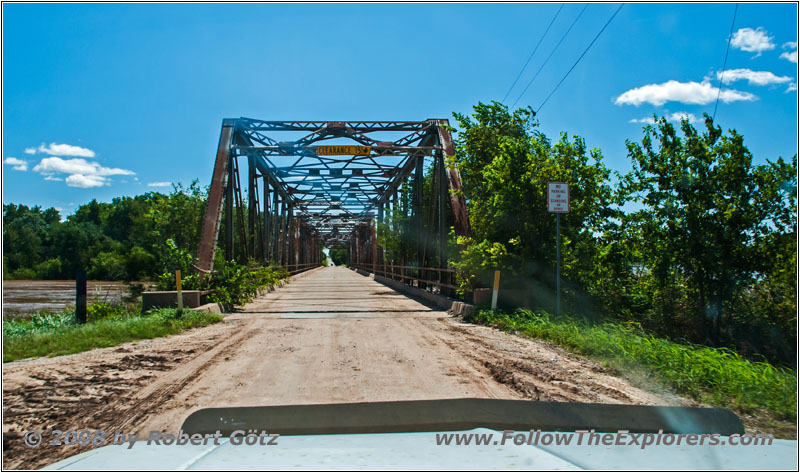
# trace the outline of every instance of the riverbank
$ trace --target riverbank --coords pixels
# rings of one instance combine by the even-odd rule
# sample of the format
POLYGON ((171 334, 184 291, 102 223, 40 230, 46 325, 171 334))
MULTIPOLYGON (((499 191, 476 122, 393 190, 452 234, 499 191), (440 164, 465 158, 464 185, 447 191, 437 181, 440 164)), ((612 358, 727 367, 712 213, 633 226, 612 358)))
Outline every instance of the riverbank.
MULTIPOLYGON (((45 312, 58 312, 75 305, 75 280, 4 280, 2 293, 3 309, 4 318, 14 317, 45 312)), ((87 296, 90 303, 101 302, 116 304, 121 303, 130 293, 129 289, 132 284, 137 284, 146 287, 154 285, 154 282, 137 282, 127 283, 119 281, 87 281, 87 296)))

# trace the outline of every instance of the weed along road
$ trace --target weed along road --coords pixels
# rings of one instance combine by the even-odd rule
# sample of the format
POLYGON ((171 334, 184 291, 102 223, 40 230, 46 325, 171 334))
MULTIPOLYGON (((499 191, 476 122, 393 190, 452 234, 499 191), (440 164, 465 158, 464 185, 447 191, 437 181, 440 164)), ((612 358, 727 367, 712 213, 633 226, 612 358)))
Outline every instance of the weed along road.
POLYGON ((345 267, 318 268, 294 277, 287 285, 228 314, 221 323, 164 338, 131 343, 68 356, 17 361, 3 365, 4 437, 4 468, 39 468, 92 446, 26 448, 19 438, 28 430, 77 429, 136 432, 144 439, 151 430, 177 432, 183 420, 198 408, 475 397, 628 404, 691 405, 688 401, 670 394, 648 392, 606 372, 601 366, 549 345, 459 321, 443 311, 432 309, 345 267))

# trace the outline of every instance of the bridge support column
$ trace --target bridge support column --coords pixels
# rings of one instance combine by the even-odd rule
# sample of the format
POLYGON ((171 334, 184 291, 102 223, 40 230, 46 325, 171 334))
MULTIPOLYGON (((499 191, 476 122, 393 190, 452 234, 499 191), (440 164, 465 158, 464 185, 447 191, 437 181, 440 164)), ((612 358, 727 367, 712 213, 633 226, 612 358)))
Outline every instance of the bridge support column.
POLYGON ((424 186, 424 178, 423 173, 424 169, 424 157, 420 156, 417 160, 415 172, 415 195, 413 213, 414 211, 415 229, 415 237, 417 244, 417 267, 421 269, 417 269, 418 287, 425 288, 425 284, 421 281, 424 277, 422 269, 425 265, 424 259, 425 255, 424 218, 423 206, 424 186))
POLYGON ((256 258, 256 232, 257 208, 256 189, 257 183, 256 170, 253 156, 248 156, 248 236, 248 240, 246 243, 248 247, 248 254, 256 258))
POLYGON ((294 218, 294 227, 293 231, 294 237, 294 242, 293 246, 294 254, 294 264, 298 267, 300 264, 300 224, 299 219, 294 218))
POLYGON ((269 182, 268 176, 264 175, 263 180, 263 232, 264 236, 262 250, 262 256, 265 263, 268 264, 270 260, 271 235, 270 218, 270 205, 269 182))
MULTIPOLYGON (((209 193, 206 206, 198 251, 198 261, 195 267, 203 272, 210 272, 213 268, 214 256, 216 249, 223 209, 224 193, 229 182, 230 147, 233 134, 233 122, 229 120, 223 120, 209 193)), ((226 220, 226 225, 232 228, 232 221, 229 226, 226 220)))
POLYGON ((376 271, 377 267, 378 254, 378 250, 376 230, 376 226, 377 222, 373 218, 370 222, 370 228, 371 234, 370 238, 371 242, 371 257, 372 269, 373 275, 376 271))
POLYGON ((234 216, 235 208, 234 204, 235 168, 233 161, 237 158, 231 157, 229 160, 225 202, 226 245, 226 261, 231 262, 234 258, 234 216))

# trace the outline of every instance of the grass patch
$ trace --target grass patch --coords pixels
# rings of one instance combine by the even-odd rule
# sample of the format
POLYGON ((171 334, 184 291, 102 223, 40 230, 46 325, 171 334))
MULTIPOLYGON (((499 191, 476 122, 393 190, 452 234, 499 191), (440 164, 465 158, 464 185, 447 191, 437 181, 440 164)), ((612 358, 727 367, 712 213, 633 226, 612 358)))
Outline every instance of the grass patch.
POLYGON ((114 346, 133 340, 157 338, 178 333, 191 328, 209 325, 222 321, 222 316, 215 314, 186 310, 179 316, 176 309, 160 309, 151 311, 144 315, 123 308, 112 310, 102 318, 94 320, 90 317, 90 322, 82 326, 76 322, 74 312, 66 311, 56 314, 41 314, 30 317, 3 321, 3 363, 29 357, 54 356, 72 354, 97 348, 114 346))
POLYGON ((765 409, 777 418, 785 420, 795 419, 797 410, 797 374, 794 370, 775 367, 769 363, 749 361, 729 350, 675 342, 653 336, 634 324, 612 323, 593 323, 564 317, 557 319, 544 312, 519 309, 512 313, 478 310, 468 320, 552 342, 580 354, 622 367, 634 365, 644 368, 678 392, 703 402, 744 412, 765 409))

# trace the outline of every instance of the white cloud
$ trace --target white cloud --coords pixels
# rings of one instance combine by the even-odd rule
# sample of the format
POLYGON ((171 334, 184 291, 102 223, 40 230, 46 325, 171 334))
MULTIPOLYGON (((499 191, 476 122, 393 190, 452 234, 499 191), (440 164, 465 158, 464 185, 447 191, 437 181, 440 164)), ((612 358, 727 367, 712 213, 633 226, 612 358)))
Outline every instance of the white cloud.
POLYGON ((99 187, 108 184, 109 179, 102 176, 94 175, 72 174, 66 178, 66 185, 72 187, 86 188, 99 187))
POLYGON ((773 38, 766 33, 760 26, 756 29, 748 28, 742 28, 735 32, 731 40, 731 46, 737 49, 748 52, 756 52, 758 57, 764 51, 774 49, 775 45, 772 41, 773 38))
POLYGON ((798 61, 798 50, 793 50, 795 51, 785 52, 780 55, 780 57, 789 61, 796 64, 798 61))
MULTIPOLYGON (((695 115, 691 113, 685 112, 676 112, 666 116, 667 120, 671 122, 679 123, 684 117, 688 118, 689 122, 693 124, 700 122, 699 118, 695 115)), ((639 119, 631 119, 628 123, 639 123, 654 124, 655 122, 652 116, 639 119)))
POLYGON ((22 160, 15 157, 7 157, 3 162, 6 164, 12 165, 14 170, 22 171, 26 171, 28 165, 27 161, 22 160))
POLYGON ((785 92, 787 93, 793 91, 797 91, 798 89, 797 82, 794 82, 790 84, 785 92))
POLYGON ((798 53, 797 49, 798 43, 796 42, 788 42, 783 44, 783 49, 789 49, 790 51, 783 52, 779 57, 789 61, 796 64, 798 61, 798 53))
POLYGON ((66 144, 49 143, 51 145, 45 146, 43 142, 38 148, 39 152, 52 155, 63 156, 69 156, 86 157, 91 158, 95 157, 95 152, 90 149, 66 144))
POLYGON ((773 84, 779 84, 789 82, 793 80, 792 77, 784 76, 777 76, 771 72, 767 71, 755 71, 748 69, 733 69, 724 72, 724 77, 722 72, 717 72, 717 77, 718 79, 722 78, 723 83, 728 84, 740 80, 747 80, 750 85, 757 85, 761 86, 773 84))
POLYGON ((56 177, 52 175, 45 175, 44 180, 49 181, 62 181, 65 179, 58 177, 56 177))
POLYGON ((31 155, 36 153, 36 148, 31 147, 29 148, 25 148, 24 152, 27 154, 31 154, 31 155))
POLYGON ((147 183, 148 187, 167 187, 171 186, 171 182, 166 181, 163 181, 159 182, 155 182, 147 183))
POLYGON ((134 175, 134 171, 118 168, 110 168, 104 167, 95 162, 89 162, 83 159, 78 158, 68 159, 63 159, 59 157, 49 157, 41 160, 33 169, 35 171, 45 176, 45 180, 62 180, 55 174, 68 174, 65 180, 67 185, 71 187, 80 187, 84 188, 97 187, 110 184, 110 180, 107 176, 120 175, 134 175))
MULTIPOLYGON (((649 103, 656 106, 660 106, 670 101, 680 102, 686 104, 704 105, 715 101, 718 93, 718 88, 712 86, 707 80, 700 83, 692 81, 688 82, 680 82, 671 80, 661 84, 651 84, 629 90, 615 99, 615 104, 620 105, 624 104, 637 106, 643 103, 649 103)), ((756 96, 750 93, 730 89, 721 91, 720 100, 726 103, 738 101, 748 101, 757 100, 756 96)))
POLYGON ((71 174, 81 174, 105 176, 116 175, 131 175, 136 174, 132 171, 118 168, 110 168, 102 167, 97 163, 78 158, 68 159, 62 159, 58 157, 43 158, 40 163, 35 166, 33 170, 41 173, 56 172, 71 174))

